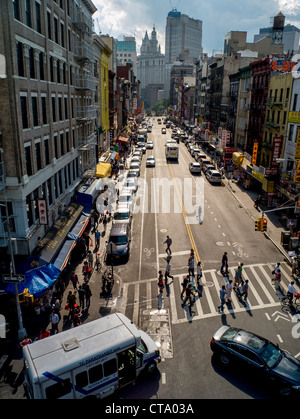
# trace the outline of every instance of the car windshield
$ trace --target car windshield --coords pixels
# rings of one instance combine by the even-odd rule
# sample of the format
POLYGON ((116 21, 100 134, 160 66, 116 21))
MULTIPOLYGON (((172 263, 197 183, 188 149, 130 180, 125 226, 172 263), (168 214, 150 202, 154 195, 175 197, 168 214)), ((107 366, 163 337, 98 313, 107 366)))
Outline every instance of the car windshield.
POLYGON ((115 213, 114 218, 116 220, 122 220, 130 218, 129 217, 129 213, 127 212, 123 212, 125 213, 115 213))
POLYGON ((278 363, 281 360, 282 356, 279 348, 275 347, 274 345, 270 343, 266 343, 259 354, 261 358, 262 358, 269 368, 274 368, 278 363))
POLYGON ((123 245, 127 244, 127 238, 124 234, 124 236, 111 236, 110 238, 111 242, 112 242, 117 245, 123 245))

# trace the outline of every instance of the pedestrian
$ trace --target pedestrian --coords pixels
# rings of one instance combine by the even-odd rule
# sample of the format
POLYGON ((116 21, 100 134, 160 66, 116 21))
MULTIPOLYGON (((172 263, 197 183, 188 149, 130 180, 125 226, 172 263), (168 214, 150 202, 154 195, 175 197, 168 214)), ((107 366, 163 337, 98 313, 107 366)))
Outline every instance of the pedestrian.
POLYGON ((89 251, 88 254, 88 263, 90 271, 93 269, 93 255, 91 251, 89 251))
POLYGON ((83 284, 83 288, 85 292, 86 308, 87 310, 90 306, 90 299, 92 295, 92 293, 88 284, 83 284))
POLYGON ((201 280, 203 275, 203 271, 201 262, 200 260, 197 264, 197 282, 198 288, 201 284, 201 280))
POLYGON ((188 261, 188 273, 190 277, 191 275, 194 279, 194 257, 192 256, 191 255, 188 261))
POLYGON ((80 325, 80 319, 82 316, 81 311, 80 313, 80 309, 78 306, 74 312, 73 319, 73 326, 76 327, 80 325))
POLYGON ((275 275, 274 283, 275 289, 276 290, 282 291, 281 290, 280 286, 281 278, 281 271, 282 270, 278 269, 276 274, 275 275))
POLYGON ((51 334, 55 334, 56 331, 58 334, 58 329, 59 317, 57 313, 53 310, 50 316, 50 319, 49 319, 52 325, 51 334))
POLYGON ((99 248, 100 246, 100 239, 101 235, 99 231, 97 231, 96 230, 95 235, 96 248, 99 248))
POLYGON ((191 306, 193 302, 192 300, 192 296, 194 296, 194 293, 192 289, 192 285, 190 284, 189 283, 185 291, 185 293, 186 295, 184 300, 183 301, 182 306, 183 308, 187 301, 188 300, 190 300, 190 304, 191 306))
POLYGON ((23 342, 22 340, 19 344, 21 348, 22 348, 27 345, 32 343, 32 340, 27 336, 25 336, 23 340, 23 342))
POLYGON ((85 261, 82 268, 82 272, 84 276, 84 281, 87 282, 89 278, 90 268, 88 262, 89 261, 85 261))
POLYGON ((169 276, 173 281, 174 277, 170 274, 171 270, 171 266, 170 261, 167 261, 167 263, 165 273, 165 281, 167 284, 167 280, 169 276))
POLYGON ((248 297, 248 287, 249 289, 248 283, 248 279, 246 279, 242 287, 242 290, 241 297, 243 297, 244 301, 246 301, 248 297))
POLYGON ((273 275, 277 275, 276 274, 278 270, 279 268, 280 270, 280 263, 277 263, 275 266, 273 271, 272 272, 273 275))
POLYGON ((226 292, 225 285, 222 285, 222 288, 220 290, 220 300, 221 304, 218 307, 218 312, 223 312, 225 303, 225 295, 227 294, 226 292))
POLYGON ((67 302, 69 309, 69 315, 72 319, 74 311, 76 302, 76 295, 70 291, 67 297, 67 302))
POLYGON ((78 292, 79 302, 79 306, 83 308, 81 309, 84 309, 85 297, 86 292, 81 285, 80 285, 77 291, 78 292))
POLYGON ((40 332, 40 338, 41 340, 45 338, 50 336, 50 331, 46 330, 47 329, 42 329, 40 332))
POLYGON ((95 263, 95 268, 98 272, 101 268, 100 253, 97 253, 95 263))
POLYGON ((159 291, 160 289, 160 294, 164 293, 163 292, 164 286, 163 276, 162 271, 159 271, 158 283, 159 291))
POLYGON ((289 301, 290 304, 292 304, 292 301, 295 293, 296 295, 297 291, 294 286, 294 281, 291 281, 289 285, 288 284, 288 289, 287 294, 289 301))
POLYGON ((181 283, 182 287, 181 298, 182 300, 183 295, 185 292, 188 285, 189 281, 188 277, 185 277, 182 284, 181 283))
POLYGON ((226 298, 226 302, 231 302, 232 285, 233 280, 229 280, 226 285, 225 288, 227 294, 226 298))
POLYGON ((173 252, 171 250, 170 247, 172 243, 172 240, 168 235, 167 238, 163 244, 167 244, 166 252, 170 254, 173 252))
POLYGON ((77 287, 78 282, 79 284, 78 277, 75 272, 76 271, 73 271, 71 276, 71 280, 73 285, 74 291, 77 287))
POLYGON ((224 273, 227 275, 228 275, 228 259, 227 252, 224 252, 222 259, 221 274, 224 275, 224 273), (224 268, 225 268, 225 272, 224 272, 224 268))

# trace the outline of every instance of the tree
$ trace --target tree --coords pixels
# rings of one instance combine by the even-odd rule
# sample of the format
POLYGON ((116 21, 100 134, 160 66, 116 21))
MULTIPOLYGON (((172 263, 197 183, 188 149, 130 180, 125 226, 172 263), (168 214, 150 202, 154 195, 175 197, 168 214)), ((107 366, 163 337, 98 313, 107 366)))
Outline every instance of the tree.
POLYGON ((154 107, 153 105, 153 110, 155 111, 156 115, 162 115, 168 108, 170 104, 170 100, 168 99, 163 99, 155 103, 154 107))

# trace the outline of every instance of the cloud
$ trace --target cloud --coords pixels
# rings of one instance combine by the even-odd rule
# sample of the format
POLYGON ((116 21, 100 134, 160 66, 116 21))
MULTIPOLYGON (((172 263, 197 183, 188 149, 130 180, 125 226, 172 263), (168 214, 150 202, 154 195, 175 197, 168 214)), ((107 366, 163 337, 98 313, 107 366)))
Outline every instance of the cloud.
POLYGON ((182 2, 177 0, 92 0, 99 10, 93 15, 96 19, 95 28, 98 32, 97 19, 102 33, 110 35, 122 40, 123 35, 136 37, 138 52, 147 29, 149 36, 155 23, 159 43, 163 53, 165 49, 165 29, 168 12, 174 7, 183 14, 195 19, 203 20, 203 45, 204 51, 210 53, 214 50, 223 50, 225 35, 231 31, 247 31, 248 37, 248 42, 253 42, 253 36, 258 33, 260 28, 270 26, 271 19, 281 10, 286 16, 286 23, 293 23, 300 28, 300 4, 299 0, 248 0, 225 0, 212 0, 208 2, 199 2, 199 0, 186 0, 182 2))

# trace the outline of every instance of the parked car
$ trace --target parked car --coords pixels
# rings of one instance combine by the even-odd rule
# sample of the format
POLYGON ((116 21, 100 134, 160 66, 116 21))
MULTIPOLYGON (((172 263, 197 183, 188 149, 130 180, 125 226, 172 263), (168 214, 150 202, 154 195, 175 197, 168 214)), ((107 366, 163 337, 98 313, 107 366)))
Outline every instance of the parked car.
POLYGON ((196 153, 199 153, 201 151, 196 147, 192 149, 191 153, 192 157, 195 157, 196 153))
POLYGON ((210 170, 207 175, 207 178, 210 183, 220 183, 220 185, 222 181, 222 177, 220 173, 216 170, 210 170))
POLYGON ((208 158, 207 157, 204 153, 203 155, 200 151, 200 153, 196 153, 195 157, 194 157, 196 161, 200 162, 200 160, 204 160, 208 158))
POLYGON ((133 156, 131 160, 131 163, 136 163, 140 164, 141 162, 141 157, 135 156, 133 156))
POLYGON ((132 156, 133 157, 140 157, 138 158, 142 159, 143 153, 139 150, 135 150, 132 156))
POLYGON ((127 179, 131 179, 132 178, 137 179, 138 176, 136 172, 134 171, 129 171, 127 177, 127 179))
POLYGON ((146 163, 146 167, 155 167, 155 160, 154 156, 150 156, 148 157, 147 158, 146 163))
POLYGON ((153 149, 154 147, 154 145, 152 141, 148 141, 146 145, 146 149, 153 149))
POLYGON ((189 169, 192 174, 194 173, 197 174, 201 174, 201 168, 199 163, 195 162, 191 162, 189 165, 189 169))
POLYGON ((146 148, 145 143, 138 142, 137 145, 137 149, 143 153, 144 155, 146 151, 146 148))
POLYGON ((110 258, 112 256, 115 258, 125 258, 129 259, 130 252, 131 232, 130 227, 128 223, 123 223, 119 224, 115 224, 112 226, 109 238, 106 249, 107 254, 110 258))
POLYGON ((131 171, 135 171, 139 177, 140 175, 140 165, 136 163, 131 163, 129 169, 131 171))
POLYGON ((273 384, 278 388, 281 395, 287 396, 293 393, 300 394, 300 361, 279 348, 279 346, 272 343, 267 339, 245 330, 231 327, 227 325, 223 325, 216 331, 211 340, 210 345, 212 350, 224 366, 228 367, 233 364, 236 364, 243 377, 247 377, 247 371, 257 373, 257 382, 265 378, 270 379, 273 384))
POLYGON ((201 166, 202 171, 203 170, 203 166, 206 165, 211 165, 211 161, 206 158, 207 159, 201 159, 197 162, 199 162, 201 166))
POLYGON ((162 128, 161 132, 162 134, 166 134, 166 128, 162 128))
POLYGON ((125 190, 123 189, 119 196, 118 201, 118 207, 125 207, 131 211, 133 211, 134 201, 134 199, 133 194, 131 190, 125 190))
POLYGON ((215 166, 211 164, 207 164, 203 165, 202 169, 204 174, 205 174, 209 171, 212 170, 216 170, 215 166))
POLYGON ((128 222, 129 226, 131 226, 132 220, 132 212, 126 206, 122 207, 118 207, 114 213, 113 218, 113 224, 127 224, 128 222))
POLYGON ((124 187, 130 190, 134 193, 136 193, 138 188, 137 182, 138 183, 136 179, 138 178, 130 178, 126 180, 124 184, 124 187))

